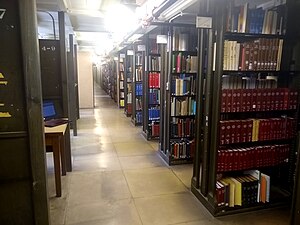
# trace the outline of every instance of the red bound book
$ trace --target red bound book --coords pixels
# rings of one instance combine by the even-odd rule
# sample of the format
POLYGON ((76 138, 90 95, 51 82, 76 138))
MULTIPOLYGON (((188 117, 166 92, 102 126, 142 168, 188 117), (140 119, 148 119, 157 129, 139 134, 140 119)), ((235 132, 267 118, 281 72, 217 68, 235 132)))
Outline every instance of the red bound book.
POLYGON ((159 88, 160 86, 160 74, 158 73, 156 73, 156 85, 155 83, 156 88, 159 88))
POLYGON ((237 98, 237 89, 233 89, 232 92, 232 97, 231 108, 231 112, 236 112, 236 108, 237 98))
POLYGON ((236 92, 236 112, 241 112, 241 89, 237 89, 235 90, 236 92))
POLYGON ((224 121, 220 121, 220 145, 224 145, 225 144, 226 134, 226 123, 228 122, 224 121))
POLYGON ((267 119, 266 122, 264 134, 264 140, 273 140, 276 134, 276 130, 274 129, 276 129, 274 125, 276 124, 274 120, 275 119, 270 118, 272 119, 267 119))
POLYGON ((240 161, 239 156, 239 150, 238 149, 234 149, 233 152, 233 158, 234 162, 233 166, 233 170, 238 170, 239 166, 239 159, 240 161))
POLYGON ((149 73, 149 87, 152 88, 153 88, 153 73, 149 73))
POLYGON ((252 147, 250 149, 250 166, 251 168, 255 168, 256 167, 255 156, 255 149, 256 148, 252 147))
POLYGON ((267 94, 266 99, 266 111, 270 111, 271 109, 271 105, 272 91, 271 90, 273 89, 266 89, 267 94))
POLYGON ((293 109, 294 107, 293 103, 294 99, 294 91, 292 90, 290 90, 289 95, 289 109, 293 109))
POLYGON ((243 168, 244 162, 244 153, 243 149, 239 149, 239 161, 238 170, 241 170, 245 168, 243 168))
POLYGON ((262 89, 257 89, 256 92, 257 92, 256 103, 256 111, 261 111, 261 107, 262 95, 262 89))
POLYGON ((247 106, 247 89, 241 89, 241 112, 246 112, 247 106))
POLYGON ((253 124, 253 120, 247 120, 247 140, 245 141, 249 142, 253 141, 252 140, 253 124))
POLYGON ((245 70, 249 70, 250 56, 250 42, 246 42, 245 45, 245 55, 244 59, 245 63, 245 70))
POLYGON ((234 120, 232 120, 231 122, 230 120, 231 129, 230 127, 231 133, 231 142, 229 143, 236 143, 236 123, 238 123, 234 120))
POLYGON ((290 109, 290 107, 289 103, 290 103, 289 99, 290 93, 288 92, 290 92, 288 88, 284 88, 282 89, 284 93, 283 102, 283 109, 285 110, 290 109))
POLYGON ((275 110, 279 110, 280 108, 280 102, 281 96, 280 92, 281 94, 281 89, 277 88, 278 89, 273 89, 273 92, 275 92, 275 102, 274 106, 275 105, 273 109, 275 110))
POLYGON ((227 102, 227 107, 226 112, 231 112, 232 106, 232 90, 228 89, 227 92, 227 99, 226 104, 227 102))
POLYGON ((240 62, 239 69, 243 71, 246 70, 245 57, 245 43, 243 43, 242 45, 241 43, 240 58, 240 62))
POLYGON ((222 172, 222 162, 221 164, 222 158, 221 152, 222 151, 218 150, 217 161, 217 170, 218 172, 222 172))
POLYGON ((293 109, 297 109, 298 101, 298 92, 296 91, 294 91, 293 105, 293 109))
MULTIPOLYGON (((270 110, 275 110, 276 106, 276 91, 275 90, 277 89, 270 89, 271 96, 270 101, 270 110)), ((277 107, 278 109, 278 106, 277 107)))
POLYGON ((260 141, 264 141, 264 131, 265 123, 265 119, 260 119, 259 122, 260 120, 259 124, 258 133, 259 131, 258 136, 258 140, 260 141))
POLYGON ((261 89, 262 93, 261 104, 261 111, 266 111, 267 109, 266 105, 267 103, 267 89, 261 89))
POLYGON ((272 147, 271 145, 269 157, 270 161, 270 166, 272 166, 276 165, 276 157, 275 153, 276 149, 276 146, 273 145, 272 147))
POLYGON ((252 101, 251 103, 252 99, 252 89, 246 89, 247 91, 247 95, 246 100, 247 98, 246 105, 246 111, 248 112, 252 110, 252 101))
POLYGON ((283 110, 284 108, 284 88, 278 88, 279 93, 278 106, 278 110, 283 110))
POLYGON ((227 106, 227 91, 229 90, 225 89, 223 90, 222 90, 221 105, 221 112, 226 112, 227 106))
POLYGON ((252 89, 252 95, 251 104, 252 106, 251 111, 256 111, 257 105, 256 106, 257 100, 257 89, 252 89))
POLYGON ((244 169, 248 169, 250 164, 249 151, 249 149, 248 148, 244 148, 244 158, 243 167, 244 169))
POLYGON ((241 128, 241 138, 242 136, 241 142, 247 142, 248 138, 248 121, 246 120, 240 120, 241 128))
POLYGON ((235 120, 235 124, 236 124, 235 128, 236 130, 235 139, 235 143, 239 143, 242 142, 242 125, 240 121, 239 120, 235 120))
POLYGON ((232 149, 228 149, 230 150, 227 150, 228 156, 228 171, 232 171, 233 170, 234 162, 234 153, 232 149))
POLYGON ((231 144, 231 139, 232 141, 231 136, 231 121, 227 121, 226 124, 225 139, 225 144, 231 144))

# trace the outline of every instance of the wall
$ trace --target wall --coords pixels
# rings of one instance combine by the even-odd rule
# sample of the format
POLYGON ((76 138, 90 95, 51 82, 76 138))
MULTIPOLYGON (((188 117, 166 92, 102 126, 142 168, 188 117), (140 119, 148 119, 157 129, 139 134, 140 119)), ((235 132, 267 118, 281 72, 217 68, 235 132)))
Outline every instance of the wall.
POLYGON ((92 64, 92 56, 90 52, 80 52, 79 50, 78 55, 78 75, 79 95, 79 107, 82 108, 93 108, 93 85, 92 64))

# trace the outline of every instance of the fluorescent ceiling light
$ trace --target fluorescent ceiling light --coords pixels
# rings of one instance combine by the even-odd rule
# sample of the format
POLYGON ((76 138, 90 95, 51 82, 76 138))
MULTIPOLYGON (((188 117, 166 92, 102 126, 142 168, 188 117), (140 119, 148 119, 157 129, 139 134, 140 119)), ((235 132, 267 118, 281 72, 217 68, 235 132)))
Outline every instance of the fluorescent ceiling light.
POLYGON ((91 10, 95 10, 99 9, 99 8, 101 4, 102 0, 86 0, 86 4, 87 8, 91 10))
POLYGON ((162 15, 165 19, 169 19, 173 16, 174 16, 182 11, 196 2, 198 1, 196 0, 179 0, 166 10, 162 13, 162 15))
POLYGON ((138 39, 144 35, 142 34, 133 34, 128 40, 128 42, 133 42, 137 40, 138 39))

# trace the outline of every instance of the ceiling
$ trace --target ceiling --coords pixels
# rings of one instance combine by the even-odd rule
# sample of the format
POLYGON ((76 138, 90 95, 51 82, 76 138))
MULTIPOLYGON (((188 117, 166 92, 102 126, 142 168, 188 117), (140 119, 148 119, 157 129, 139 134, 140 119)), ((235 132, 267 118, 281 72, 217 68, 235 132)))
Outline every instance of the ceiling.
MULTIPOLYGON (((107 22, 110 11, 113 17, 122 16, 117 22, 120 27, 127 28, 132 22, 124 22, 123 20, 130 16, 124 16, 124 8, 118 11, 116 8, 121 5, 126 6, 126 8, 130 14, 135 14, 135 9, 137 8, 149 11, 149 8, 153 9, 153 7, 158 6, 164 0, 86 0, 37 0, 37 6, 38 14, 37 12, 39 38, 51 39, 54 38, 54 29, 55 29, 56 38, 58 38, 58 11, 62 11, 66 12, 65 17, 66 37, 70 34, 74 34, 75 38, 80 50, 93 50, 99 46, 108 51, 105 47, 112 45, 112 43, 120 42, 120 40, 115 40, 114 36, 114 32, 108 29, 107 22), (54 28, 53 26, 53 19, 54 21, 54 28)), ((187 1, 185 2, 192 2, 179 10, 183 10, 188 7, 194 9, 196 9, 190 6, 198 0, 177 0, 177 2, 187 1)))

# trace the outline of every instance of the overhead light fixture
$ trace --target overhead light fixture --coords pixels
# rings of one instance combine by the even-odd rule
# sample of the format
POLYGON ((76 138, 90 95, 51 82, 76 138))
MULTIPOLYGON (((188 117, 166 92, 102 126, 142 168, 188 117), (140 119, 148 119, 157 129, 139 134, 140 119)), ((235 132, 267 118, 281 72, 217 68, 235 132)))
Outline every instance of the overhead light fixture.
POLYGON ((169 19, 193 4, 197 2, 197 0, 179 0, 161 14, 165 19, 169 19))
POLYGON ((93 10, 98 10, 102 2, 102 0, 86 0, 86 5, 88 9, 93 10))
POLYGON ((133 42, 137 40, 144 35, 142 34, 137 34, 139 33, 135 34, 134 34, 130 37, 129 37, 127 41, 129 42, 133 42))

